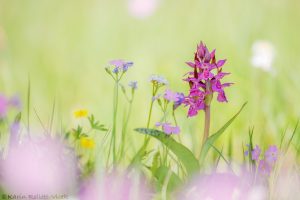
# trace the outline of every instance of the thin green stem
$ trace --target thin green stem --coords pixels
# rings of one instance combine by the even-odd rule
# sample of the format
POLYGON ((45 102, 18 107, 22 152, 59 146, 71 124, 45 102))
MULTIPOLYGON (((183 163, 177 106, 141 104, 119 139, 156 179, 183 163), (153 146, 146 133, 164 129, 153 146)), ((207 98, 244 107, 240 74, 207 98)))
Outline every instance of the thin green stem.
POLYGON ((119 80, 117 79, 116 83, 115 81, 114 98, 113 115, 113 121, 112 136, 112 140, 113 156, 113 163, 115 163, 116 159, 116 136, 117 120, 118 105, 119 85, 119 80))
MULTIPOLYGON (((152 113, 154 101, 153 97, 154 98, 157 92, 157 89, 153 83, 152 91, 152 95, 150 105, 148 117, 147 122, 147 130, 150 126, 150 125, 152 113)), ((145 136, 145 137, 144 143, 142 147, 144 150, 147 146, 149 142, 150 138, 149 136, 145 136)))
POLYGON ((150 106, 148 117, 147 122, 147 128, 149 128, 151 119, 152 111, 153 107, 153 103, 154 103, 153 99, 155 95, 155 87, 153 83, 152 94, 152 96, 150 106))

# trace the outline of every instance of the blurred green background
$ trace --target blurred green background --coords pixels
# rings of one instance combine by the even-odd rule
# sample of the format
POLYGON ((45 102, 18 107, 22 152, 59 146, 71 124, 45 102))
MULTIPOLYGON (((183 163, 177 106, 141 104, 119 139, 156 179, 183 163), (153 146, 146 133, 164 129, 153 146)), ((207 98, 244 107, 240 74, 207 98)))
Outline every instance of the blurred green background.
MULTIPOLYGON (((264 145, 278 142, 283 131, 288 126, 291 130, 299 117, 300 83, 300 38, 300 2, 296 0, 254 0, 250 1, 230 0, 194 0, 182 1, 161 0, 152 15, 144 18, 136 18, 129 13, 127 0, 90 0, 86 1, 30 0, 23 1, 13 0, 0 0, 0 91, 8 95, 19 93, 24 102, 26 102, 28 78, 31 82, 31 104, 45 123, 49 120, 54 99, 56 103, 56 122, 59 130, 61 122, 65 128, 72 125, 72 111, 77 108, 86 108, 97 116, 102 123, 111 126, 112 110, 113 80, 104 72, 109 60, 120 58, 133 61, 135 65, 128 72, 123 80, 124 86, 131 80, 137 80, 139 85, 134 105, 130 128, 146 126, 151 86, 148 81, 150 74, 161 74, 169 80, 171 89, 187 93, 188 87, 182 80, 183 76, 190 68, 184 64, 192 59, 197 43, 204 41, 210 49, 217 48, 217 59, 227 58, 227 63, 223 70, 233 73, 225 79, 236 84, 226 90, 229 103, 222 104, 214 101, 212 107, 212 132, 218 130, 238 109, 247 100, 248 106, 230 128, 227 135, 221 136, 220 145, 226 145, 230 136, 236 146, 240 148, 235 151, 241 151, 241 144, 246 142, 249 127, 255 126, 255 142, 264 145), (254 42, 261 39, 271 41, 276 52, 273 64, 273 74, 251 66, 252 46, 254 42)), ((177 112, 185 143, 190 144, 193 138, 198 138, 197 134, 202 133, 203 112, 198 117, 187 120, 187 108, 181 107, 177 112)), ((159 109, 155 107, 152 125, 162 117, 159 109)), ((40 125, 35 115, 31 114, 32 122, 40 125)), ((126 109, 125 101, 121 105, 126 109)), ((122 121, 123 113, 118 120, 122 121)))

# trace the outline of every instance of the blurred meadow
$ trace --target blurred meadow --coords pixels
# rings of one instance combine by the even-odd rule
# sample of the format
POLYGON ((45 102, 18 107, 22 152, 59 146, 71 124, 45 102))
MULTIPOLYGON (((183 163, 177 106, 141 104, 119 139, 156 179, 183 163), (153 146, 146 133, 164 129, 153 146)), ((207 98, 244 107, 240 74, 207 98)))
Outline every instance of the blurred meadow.
MULTIPOLYGON (((135 62, 133 67, 128 72, 122 81, 124 85, 133 80, 139 81, 134 102, 132 116, 128 131, 134 143, 144 137, 131 131, 133 128, 146 126, 148 109, 151 99, 151 85, 148 78, 152 74, 160 74, 168 80, 170 89, 187 94, 188 86, 181 80, 189 69, 184 62, 193 60, 193 54, 199 41, 204 41, 210 49, 217 48, 217 59, 228 59, 224 70, 233 73, 225 79, 236 84, 226 90, 228 104, 212 103, 212 132, 217 131, 239 108, 245 101, 249 103, 238 118, 229 128, 216 145, 226 153, 228 145, 232 139, 234 157, 238 160, 242 160, 242 145, 248 141, 248 129, 254 126, 254 142, 263 146, 279 142, 282 134, 287 127, 290 135, 300 114, 299 102, 300 98, 300 11, 300 2, 296 0, 258 0, 246 1, 230 0, 226 1, 216 0, 207 1, 201 0, 178 1, 160 0, 151 15, 139 17, 131 13, 126 0, 110 0, 66 1, 50 0, 46 1, 28 0, 24 1, 10 0, 0 0, 0 91, 8 95, 19 94, 26 110, 28 80, 30 80, 30 93, 31 105, 30 122, 38 128, 42 129, 37 114, 46 127, 51 117, 53 104, 55 101, 55 128, 58 133, 62 127, 66 129, 71 128, 75 122, 72 114, 75 109, 85 108, 95 115, 100 122, 111 128, 112 110, 113 82, 104 69, 110 60, 121 58, 135 62), (251 65, 252 45, 259 40, 269 41, 274 47, 275 54, 271 72, 251 65), (37 115, 32 110, 36 110, 37 115)), ((178 123, 182 131, 183 143, 196 149, 200 144, 197 134, 202 131, 203 121, 203 114, 187 120, 187 108, 182 107, 177 110, 178 123)), ((153 111, 151 126, 160 119, 161 113, 157 105, 153 111)), ((119 110, 127 109, 122 96, 119 110)), ((122 110, 118 120, 123 121, 122 110)), ((26 122, 26 113, 22 121, 26 122)))

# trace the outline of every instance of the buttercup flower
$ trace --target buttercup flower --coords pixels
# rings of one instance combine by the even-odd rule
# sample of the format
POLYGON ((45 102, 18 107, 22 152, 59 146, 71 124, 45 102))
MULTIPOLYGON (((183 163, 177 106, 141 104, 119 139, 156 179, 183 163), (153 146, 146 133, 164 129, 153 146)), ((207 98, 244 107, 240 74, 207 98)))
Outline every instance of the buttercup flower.
POLYGON ((81 137, 80 140, 80 145, 84 148, 90 149, 95 147, 95 143, 94 140, 86 137, 81 137))
POLYGON ((197 115, 199 110, 204 110, 206 105, 209 106, 212 99, 214 93, 217 93, 217 100, 220 102, 227 102, 227 98, 223 89, 232 85, 232 83, 221 83, 221 79, 225 76, 231 74, 222 72, 222 68, 226 61, 225 59, 223 60, 216 61, 215 54, 215 50, 210 52, 202 42, 197 46, 197 50, 194 57, 194 62, 187 62, 187 65, 193 68, 192 72, 187 73, 188 77, 183 80, 189 83, 190 89, 189 94, 185 97, 184 104, 189 107, 188 116, 191 117, 197 115))
POLYGON ((76 110, 74 113, 75 118, 83 118, 88 116, 88 110, 84 109, 78 109, 80 110, 76 110))

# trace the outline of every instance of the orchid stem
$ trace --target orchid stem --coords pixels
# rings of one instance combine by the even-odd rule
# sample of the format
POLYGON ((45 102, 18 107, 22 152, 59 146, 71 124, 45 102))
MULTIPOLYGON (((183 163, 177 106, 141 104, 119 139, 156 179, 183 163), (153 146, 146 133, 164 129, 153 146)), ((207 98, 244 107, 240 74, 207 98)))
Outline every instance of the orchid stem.
POLYGON ((202 143, 202 147, 203 146, 209 136, 210 122, 210 105, 205 105, 205 118, 204 131, 202 143))

